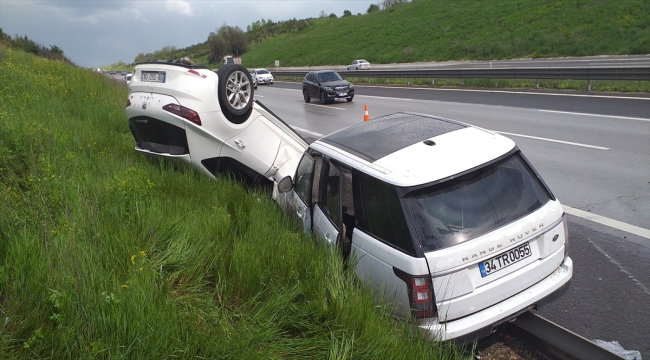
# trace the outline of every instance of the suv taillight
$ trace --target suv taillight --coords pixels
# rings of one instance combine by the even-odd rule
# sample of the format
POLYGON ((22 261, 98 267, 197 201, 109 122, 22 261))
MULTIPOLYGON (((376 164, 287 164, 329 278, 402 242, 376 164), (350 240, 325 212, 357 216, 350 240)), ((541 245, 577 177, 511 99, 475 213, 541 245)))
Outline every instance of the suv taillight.
POLYGON ((163 110, 167 111, 174 114, 184 118, 200 126, 201 126, 201 121, 199 116, 197 112, 183 106, 176 104, 171 103, 163 106, 163 110))
POLYGON ((408 291, 410 306, 413 317, 418 319, 435 317, 437 312, 431 279, 430 275, 418 276, 412 275, 405 272, 394 267, 393 269, 396 276, 403 280, 406 283, 408 291))
POLYGON ((564 248, 564 256, 566 257, 568 254, 568 243, 569 239, 568 228, 568 223, 566 217, 566 213, 563 213, 562 218, 564 230, 564 237, 565 241, 564 248))

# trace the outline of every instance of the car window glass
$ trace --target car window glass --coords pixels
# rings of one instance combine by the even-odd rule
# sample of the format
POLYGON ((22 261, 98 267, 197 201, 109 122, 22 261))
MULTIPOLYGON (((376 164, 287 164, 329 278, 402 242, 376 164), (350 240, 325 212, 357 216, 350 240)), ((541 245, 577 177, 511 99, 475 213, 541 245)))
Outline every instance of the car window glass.
POLYGON ((320 189, 321 173, 323 165, 323 158, 319 156, 314 156, 314 162, 315 162, 314 166, 312 186, 312 204, 318 202, 319 190, 320 189))
POLYGON ((520 157, 516 154, 507 159, 446 182, 421 189, 407 196, 407 201, 415 228, 420 238, 424 251, 431 251, 448 247, 470 240, 523 217, 540 208, 550 200, 549 196, 520 157))
POLYGON ((314 166, 314 160, 310 155, 305 153, 298 166, 296 171, 295 180, 295 191, 306 204, 310 205, 311 195, 311 185, 314 166))
POLYGON ((354 199, 355 215, 359 229, 370 234, 411 255, 415 255, 414 245, 407 227, 405 217, 397 191, 395 187, 380 181, 364 174, 353 173, 353 193, 354 199))
POLYGON ((329 165, 325 176, 323 180, 323 195, 321 199, 321 204, 323 209, 329 216, 333 223, 337 226, 340 224, 340 174, 339 170, 330 164, 329 165))
POLYGON ((326 72, 318 74, 318 78, 320 82, 326 82, 342 80, 338 73, 334 72, 326 72))

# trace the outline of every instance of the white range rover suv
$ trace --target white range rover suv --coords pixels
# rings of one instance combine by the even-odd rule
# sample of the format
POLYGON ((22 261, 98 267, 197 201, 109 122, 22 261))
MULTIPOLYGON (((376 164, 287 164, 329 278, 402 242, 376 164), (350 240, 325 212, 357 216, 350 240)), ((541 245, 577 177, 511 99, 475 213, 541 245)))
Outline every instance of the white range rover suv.
POLYGON ((489 335, 497 325, 531 309, 538 309, 559 297, 568 289, 573 269, 572 259, 567 256, 568 235, 562 206, 513 141, 500 135, 456 121, 423 114, 398 113, 374 119, 325 136, 309 145, 285 123, 253 98, 250 74, 240 65, 226 65, 216 73, 202 66, 173 63, 148 62, 136 65, 126 109, 137 151, 158 157, 185 161, 211 177, 224 168, 237 168, 247 175, 272 181, 274 198, 288 213, 301 221, 304 231, 313 233, 315 238, 337 247, 352 264, 358 277, 375 290, 377 301, 393 302, 396 316, 412 318, 422 337, 465 343, 489 335))

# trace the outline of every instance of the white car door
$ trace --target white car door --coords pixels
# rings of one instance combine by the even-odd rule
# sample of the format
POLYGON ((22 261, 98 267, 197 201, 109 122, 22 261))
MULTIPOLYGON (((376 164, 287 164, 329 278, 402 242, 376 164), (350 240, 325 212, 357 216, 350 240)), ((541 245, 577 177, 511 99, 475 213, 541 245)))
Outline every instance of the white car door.
POLYGON ((324 162, 323 166, 324 168, 319 187, 319 200, 314 207, 313 214, 313 232, 315 237, 330 244, 336 244, 338 239, 341 225, 341 206, 340 201, 341 179, 341 174, 338 168, 337 168, 329 162, 324 162))
POLYGON ((305 152, 297 167, 295 175, 293 178, 293 184, 292 191, 290 191, 287 199, 288 215, 297 217, 303 223, 303 230, 306 234, 312 230, 312 215, 311 206, 313 202, 313 194, 318 195, 318 188, 317 186, 322 163, 322 157, 314 157, 305 152))

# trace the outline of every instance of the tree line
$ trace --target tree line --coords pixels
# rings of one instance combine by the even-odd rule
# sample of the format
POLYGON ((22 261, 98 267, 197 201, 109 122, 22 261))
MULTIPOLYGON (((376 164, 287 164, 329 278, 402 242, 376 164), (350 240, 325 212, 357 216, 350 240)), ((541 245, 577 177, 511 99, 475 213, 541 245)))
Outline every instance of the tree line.
MULTIPOLYGON (((221 27, 210 33, 206 42, 194 45, 180 50, 173 46, 167 46, 160 50, 150 53, 141 53, 136 56, 134 63, 150 60, 166 60, 183 57, 192 54, 197 55, 196 50, 201 49, 207 49, 208 63, 220 63, 225 56, 240 56, 248 50, 249 46, 263 41, 268 38, 287 33, 297 33, 311 26, 316 19, 310 18, 298 20, 294 18, 290 20, 275 22, 269 19, 258 20, 247 26, 246 32, 237 26, 232 27, 224 23, 221 27)), ((367 14, 387 9, 409 1, 410 0, 382 0, 375 4, 371 4, 367 10, 367 14)), ((318 18, 337 18, 336 14, 332 13, 328 15, 322 10, 318 18)), ((349 10, 344 10, 342 17, 353 16, 349 10)))
POLYGON ((64 61, 73 64, 70 60, 66 58, 62 49, 56 45, 49 45, 49 48, 37 43, 26 36, 22 36, 16 35, 12 37, 6 33, 0 27, 0 44, 7 47, 24 51, 28 53, 31 53, 37 56, 51 59, 64 61))

